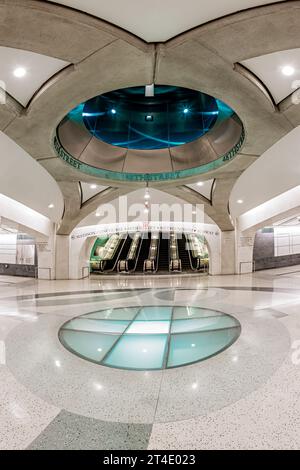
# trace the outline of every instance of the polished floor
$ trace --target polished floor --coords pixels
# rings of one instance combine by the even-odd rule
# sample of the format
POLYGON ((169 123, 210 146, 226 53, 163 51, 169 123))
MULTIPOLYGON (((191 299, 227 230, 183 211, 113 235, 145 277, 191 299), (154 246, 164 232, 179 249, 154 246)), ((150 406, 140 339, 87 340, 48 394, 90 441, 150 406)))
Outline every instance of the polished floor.
POLYGON ((296 449, 300 447, 300 266, 260 272, 252 275, 205 277, 186 276, 94 279, 79 281, 40 281, 0 276, 0 422, 0 449, 266 449, 296 449), (241 324, 241 334, 231 346, 208 359, 185 366, 155 370, 123 370, 88 361, 66 349, 59 339, 59 331, 69 320, 94 312, 129 307, 139 309, 145 306, 182 307, 187 305, 231 315, 241 324))

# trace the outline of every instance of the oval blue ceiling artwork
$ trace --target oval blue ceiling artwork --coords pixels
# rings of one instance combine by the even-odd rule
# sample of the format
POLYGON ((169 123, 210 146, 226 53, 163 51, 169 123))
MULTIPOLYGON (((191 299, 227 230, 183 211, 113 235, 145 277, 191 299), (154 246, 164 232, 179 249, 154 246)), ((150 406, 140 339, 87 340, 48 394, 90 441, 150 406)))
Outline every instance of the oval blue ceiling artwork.
POLYGON ((82 104, 68 114, 73 119, 82 120, 85 126, 92 136, 114 146, 130 149, 147 150, 161 149, 183 145, 199 138, 211 130, 218 121, 222 121, 233 114, 232 109, 217 99, 198 91, 174 86, 156 85, 153 96, 146 96, 144 86, 134 87, 116 90, 95 97, 82 104))

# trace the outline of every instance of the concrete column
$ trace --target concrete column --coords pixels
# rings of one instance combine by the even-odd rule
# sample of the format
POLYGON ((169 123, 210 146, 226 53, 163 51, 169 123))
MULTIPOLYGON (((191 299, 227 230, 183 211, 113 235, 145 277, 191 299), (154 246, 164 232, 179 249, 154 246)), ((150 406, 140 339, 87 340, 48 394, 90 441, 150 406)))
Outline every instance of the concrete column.
POLYGON ((69 260, 70 238, 68 235, 56 235, 55 252, 55 279, 69 279, 69 260))
POLYGON ((236 261, 235 238, 235 231, 233 230, 231 231, 225 231, 221 232, 221 274, 234 274, 236 269, 236 261))
POLYGON ((89 264, 91 250, 97 237, 91 237, 93 238, 72 240, 70 242, 70 279, 81 279, 89 277, 90 263, 89 264))

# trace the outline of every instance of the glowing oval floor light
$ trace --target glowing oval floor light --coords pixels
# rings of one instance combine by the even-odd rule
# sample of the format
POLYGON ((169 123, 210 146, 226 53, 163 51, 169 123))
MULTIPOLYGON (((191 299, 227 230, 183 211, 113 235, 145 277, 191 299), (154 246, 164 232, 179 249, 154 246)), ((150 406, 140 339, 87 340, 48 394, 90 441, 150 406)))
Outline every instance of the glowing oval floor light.
POLYGON ((240 334, 241 328, 239 321, 230 315, 217 311, 199 307, 167 306, 144 306, 101 310, 77 317, 65 323, 59 331, 59 339, 68 350, 84 359, 109 367, 133 370, 152 370, 178 367, 198 362, 220 353, 236 341, 240 334))

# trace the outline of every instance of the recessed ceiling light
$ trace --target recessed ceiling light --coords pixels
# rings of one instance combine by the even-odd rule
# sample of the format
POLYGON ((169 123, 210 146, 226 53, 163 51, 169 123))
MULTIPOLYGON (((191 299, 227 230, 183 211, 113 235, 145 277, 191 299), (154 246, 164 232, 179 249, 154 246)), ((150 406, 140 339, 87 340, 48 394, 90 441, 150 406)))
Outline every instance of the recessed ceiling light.
POLYGON ((23 67, 17 67, 14 71, 13 73, 15 77, 20 78, 24 77, 25 76, 27 72, 25 68, 23 67))
POLYGON ((184 108, 183 112, 185 113, 183 114, 187 114, 189 111, 189 109, 188 108, 184 108))
POLYGON ((100 217, 101 214, 97 212, 96 211, 96 215, 95 213, 96 217, 100 217))
POLYGON ((197 186, 202 186, 205 184, 201 181, 197 183, 197 186))
POLYGON ((150 195, 147 191, 144 196, 145 199, 150 199, 150 195))
POLYGON ((49 210, 50 209, 54 208, 54 204, 52 203, 51 202, 48 206, 49 210))
POLYGON ((238 204, 242 204, 244 201, 242 199, 238 199, 237 202, 238 204))
POLYGON ((144 210, 144 213, 148 213, 149 211, 148 207, 147 209, 146 207, 144 210))
POLYGON ((282 68, 282 74, 286 76, 290 76, 294 74, 295 70, 294 67, 287 65, 283 67, 282 68))
POLYGON ((90 187, 90 189, 96 189, 97 187, 97 185, 95 184, 91 184, 90 187))
POLYGON ((116 110, 115 109, 111 109, 111 112, 112 114, 116 114, 116 110))
POLYGON ((102 385, 98 383, 94 383, 94 386, 96 390, 102 390, 103 386, 102 385))

